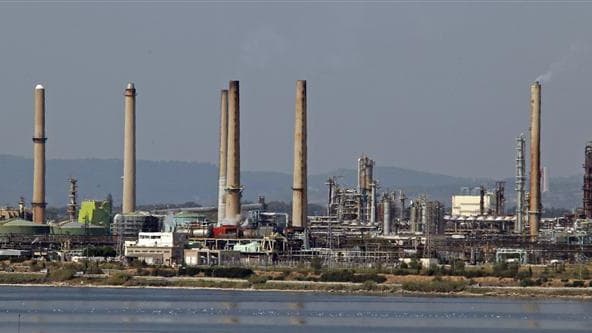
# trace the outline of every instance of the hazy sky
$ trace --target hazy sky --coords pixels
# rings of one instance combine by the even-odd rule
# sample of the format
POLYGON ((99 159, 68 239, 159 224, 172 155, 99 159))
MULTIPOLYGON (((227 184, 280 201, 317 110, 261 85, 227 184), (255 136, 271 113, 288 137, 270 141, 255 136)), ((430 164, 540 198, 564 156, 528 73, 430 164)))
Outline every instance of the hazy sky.
POLYGON ((308 80, 309 130, 309 171, 315 173, 342 167, 354 168, 357 155, 366 153, 382 166, 390 165, 462 176, 513 176, 515 136, 528 132, 530 83, 543 74, 542 159, 552 176, 580 174, 585 142, 592 139, 592 80, 592 3, 554 3, 540 4, 447 2, 442 3, 360 2, 320 3, 210 2, 87 2, 39 1, 27 4, 0 1, 0 153, 30 156, 32 151, 33 87, 39 81, 47 87, 48 158, 121 158, 123 147, 123 91, 127 81, 134 81, 138 90, 137 115, 138 159, 217 162, 219 103, 219 91, 232 79, 241 80, 242 166, 244 170, 273 170, 291 172, 295 80, 308 80))

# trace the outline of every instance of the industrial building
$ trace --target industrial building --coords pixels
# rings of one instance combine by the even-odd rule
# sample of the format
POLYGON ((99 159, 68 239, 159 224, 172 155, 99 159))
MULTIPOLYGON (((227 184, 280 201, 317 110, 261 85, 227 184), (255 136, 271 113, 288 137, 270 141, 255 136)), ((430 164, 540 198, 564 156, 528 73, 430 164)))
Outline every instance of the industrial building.
POLYGON ((38 85, 34 91, 34 187, 30 210, 20 199, 19 207, 0 209, 0 236, 4 248, 30 249, 36 247, 71 249, 89 244, 102 244, 115 247, 119 255, 153 264, 174 265, 272 264, 293 265, 309 262, 315 257, 340 266, 395 264, 406 258, 422 258, 426 262, 448 262, 459 259, 473 263, 499 260, 515 254, 522 262, 541 263, 554 259, 571 260, 592 257, 592 142, 585 146, 582 211, 572 216, 542 218, 541 192, 548 188, 548 169, 541 176, 541 84, 535 81, 530 88, 530 129, 528 153, 526 135, 516 138, 516 210, 506 211, 505 183, 462 189, 447 202, 436 201, 420 193, 406 193, 395 184, 381 184, 374 169, 376 162, 365 154, 358 157, 356 184, 342 184, 333 176, 327 180, 326 214, 308 216, 308 116, 307 81, 298 79, 295 86, 292 181, 291 185, 291 214, 269 211, 263 197, 255 205, 241 202, 244 187, 241 181, 240 84, 233 79, 220 92, 219 168, 217 178, 217 201, 215 206, 146 212, 138 211, 136 204, 136 86, 131 82, 126 85, 123 94, 124 141, 122 203, 121 213, 113 214, 114 205, 110 197, 104 201, 84 200, 78 208, 76 179, 70 178, 68 220, 48 223, 45 210, 45 87, 38 85), (525 172, 529 155, 529 173, 525 172))
POLYGON ((167 232, 139 232, 137 241, 125 241, 125 257, 144 262, 151 265, 162 265, 173 266, 183 263, 184 255, 183 249, 186 241, 185 235, 177 233, 167 232))

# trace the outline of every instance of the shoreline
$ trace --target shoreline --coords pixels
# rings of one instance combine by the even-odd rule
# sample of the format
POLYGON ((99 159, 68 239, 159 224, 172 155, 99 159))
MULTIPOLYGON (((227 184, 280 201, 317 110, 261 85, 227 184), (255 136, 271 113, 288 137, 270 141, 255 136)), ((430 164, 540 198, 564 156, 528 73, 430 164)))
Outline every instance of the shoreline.
MULTIPOLYGON (((116 285, 106 284, 50 282, 46 283, 24 283, 20 284, 0 283, 0 287, 24 287, 69 288, 82 288, 115 289, 119 288, 132 289, 153 289, 202 290, 256 292, 313 293, 333 295, 341 295, 399 297, 444 297, 499 298, 524 299, 547 299, 570 300, 592 301, 592 288, 577 288, 567 287, 557 288, 535 287, 512 287, 492 286, 482 287, 472 286, 463 291, 445 292, 433 292, 411 291, 402 289, 400 285, 381 285, 392 288, 388 290, 363 290, 361 284, 348 285, 356 289, 347 289, 339 288, 340 285, 327 283, 321 286, 316 283, 302 283, 298 280, 294 285, 288 281, 282 283, 286 288, 278 288, 255 285, 248 287, 200 286, 165 285, 128 285, 122 284, 116 285), (298 286, 306 286, 306 289, 298 288, 289 288, 298 286)), ((238 280, 233 282, 244 282, 244 280, 238 280)))

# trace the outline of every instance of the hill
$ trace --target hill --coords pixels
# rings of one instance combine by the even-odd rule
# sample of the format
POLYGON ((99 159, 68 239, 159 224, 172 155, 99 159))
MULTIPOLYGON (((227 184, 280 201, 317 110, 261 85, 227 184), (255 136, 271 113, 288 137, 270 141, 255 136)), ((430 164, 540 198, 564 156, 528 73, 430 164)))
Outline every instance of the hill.
MULTIPOLYGON (((209 163, 170 161, 155 161, 137 160, 137 200, 139 204, 158 203, 179 203, 192 201, 207 205, 214 205, 217 197, 217 166, 209 163)), ((68 177, 76 177, 79 182, 79 200, 104 198, 108 193, 112 194, 116 204, 121 201, 121 187, 122 161, 117 159, 49 159, 47 163, 47 201, 50 206, 63 206, 67 204, 68 188, 68 177)), ((483 184, 493 186, 494 180, 455 177, 394 167, 375 167, 375 177, 379 180, 381 189, 403 189, 410 198, 423 193, 450 206, 450 196, 459 191, 460 187, 471 187, 483 184)), ((31 197, 33 164, 30 158, 7 155, 0 155, 0 205, 16 205, 20 196, 24 196, 29 203, 31 197)), ((242 171, 242 182, 244 186, 244 200, 255 201, 259 195, 263 195, 269 200, 290 201, 291 174, 278 172, 242 171)), ((550 185, 552 191, 543 195, 544 206, 570 208, 579 206, 581 199, 581 176, 552 178, 550 185)), ((353 186, 357 184, 355 169, 339 169, 333 172, 309 176, 309 195, 310 201, 324 204, 326 200, 326 180, 335 175, 340 184, 353 186)), ((514 191, 513 179, 509 178, 506 185, 507 207, 513 206, 514 191)))

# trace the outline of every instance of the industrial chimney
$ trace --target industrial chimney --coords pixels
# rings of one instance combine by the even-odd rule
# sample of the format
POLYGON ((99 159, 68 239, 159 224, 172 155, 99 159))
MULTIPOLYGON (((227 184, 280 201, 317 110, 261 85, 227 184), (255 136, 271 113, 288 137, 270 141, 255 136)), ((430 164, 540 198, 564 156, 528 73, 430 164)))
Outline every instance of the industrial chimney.
POLYGON ((540 144, 541 90, 541 84, 537 81, 531 85, 531 98, 530 102, 531 108, 530 149, 530 190, 529 215, 529 222, 531 238, 534 241, 538 236, 538 230, 541 212, 541 194, 540 183, 541 179, 540 174, 540 144))
POLYGON ((296 86, 295 118, 294 137, 294 150, 292 200, 292 226, 298 228, 305 228, 307 224, 307 113, 307 105, 306 84, 306 80, 298 80, 296 86))
POLYGON ((45 88, 40 84, 35 86, 34 109, 34 134, 33 138, 34 148, 34 168, 33 191, 32 209, 33 209, 33 223, 43 224, 46 222, 45 213, 46 204, 45 199, 45 171, 46 167, 45 154, 45 144, 47 140, 45 136, 45 88))
POLYGON ((230 81, 228 93, 228 122, 227 145, 226 184, 226 208, 225 217, 239 223, 241 210, 240 201, 241 196, 240 173, 240 108, 239 81, 230 81))
POLYGON ((125 214, 133 212, 136 210, 136 131, 135 118, 136 90, 133 83, 129 82, 126 88, 124 95, 124 111, 125 115, 124 134, 124 158, 123 163, 124 167, 123 182, 123 194, 122 213, 125 214))
POLYGON ((221 112, 220 118, 219 163, 219 176, 218 199, 218 226, 226 217, 226 201, 225 199, 227 163, 228 129, 228 90, 221 90, 220 112, 221 112))

